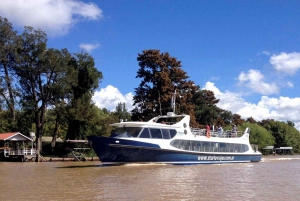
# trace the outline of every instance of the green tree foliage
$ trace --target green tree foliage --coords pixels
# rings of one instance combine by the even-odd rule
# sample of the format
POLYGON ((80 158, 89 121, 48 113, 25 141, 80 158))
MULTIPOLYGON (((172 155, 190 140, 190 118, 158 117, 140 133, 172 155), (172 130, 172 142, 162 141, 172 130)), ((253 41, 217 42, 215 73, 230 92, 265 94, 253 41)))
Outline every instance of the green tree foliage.
MULTIPOLYGON (((216 105, 219 101, 220 100, 216 99, 213 92, 208 90, 199 90, 193 93, 192 102, 195 106, 195 113, 196 121, 203 126, 207 124, 211 125, 218 122, 215 122, 218 116, 219 109, 216 105)), ((217 123, 223 125, 221 124, 223 123, 219 122, 217 123)))
POLYGON ((245 120, 242 119, 240 115, 236 114, 234 114, 232 118, 232 123, 235 125, 242 125, 243 124, 245 120))
POLYGON ((125 103, 118 103, 118 105, 117 105, 115 110, 112 114, 118 118, 120 120, 126 121, 130 121, 131 119, 131 114, 127 111, 125 103))
POLYGON ((1 111, 0 112, 0 133, 7 132, 5 131, 10 130, 9 118, 7 117, 10 115, 8 111, 4 110, 3 110, 1 111))
POLYGON ((16 112, 17 126, 17 131, 21 132, 23 134, 28 135, 26 136, 30 137, 29 133, 31 132, 35 132, 35 129, 33 125, 34 119, 34 115, 33 111, 29 110, 25 111, 26 110, 22 111, 18 111, 16 112))
POLYGON ((102 73, 97 70, 94 65, 94 60, 91 56, 86 53, 80 54, 74 54, 69 64, 69 72, 66 79, 69 83, 70 88, 69 89, 70 98, 68 107, 67 107, 69 127, 68 129, 66 138, 71 140, 76 139, 84 139, 86 135, 92 133, 91 127, 92 127, 91 121, 95 115, 94 106, 91 99, 94 92, 98 86, 99 82, 102 78, 102 73))
POLYGON ((225 110, 221 109, 219 109, 218 116, 219 122, 223 124, 221 124, 222 126, 226 125, 230 125, 232 121, 233 115, 230 111, 225 110))
POLYGON ((55 104, 53 108, 52 109, 48 109, 46 119, 47 117, 47 123, 45 124, 44 131, 44 135, 47 136, 52 136, 52 138, 51 147, 55 147, 57 138, 60 138, 65 139, 67 130, 68 128, 67 114, 65 110, 65 105, 64 107, 65 102, 62 101, 60 104, 55 104))
POLYGON ((275 140, 274 146, 277 148, 282 147, 293 147, 294 152, 299 153, 300 151, 300 134, 298 130, 297 130, 292 126, 286 123, 278 121, 272 120, 267 119, 260 122, 261 125, 265 128, 274 136, 275 140))
POLYGON ((287 124, 292 127, 296 126, 295 125, 292 121, 287 121, 287 124))
POLYGON ((109 136, 114 128, 111 126, 109 126, 109 124, 118 122, 120 118, 118 116, 114 115, 109 111, 105 108, 102 109, 98 109, 97 131, 97 132, 92 133, 95 135, 104 136, 109 136))
POLYGON ((18 42, 18 39, 16 31, 13 31, 11 23, 5 18, 0 17, 0 103, 2 102, 4 108, 8 108, 9 112, 6 117, 9 121, 8 128, 6 129, 15 130, 16 128, 16 115, 15 117, 16 98, 18 94, 14 86, 13 73, 13 69, 12 69, 15 64, 16 51, 18 42))
MULTIPOLYGON (((172 94, 176 91, 176 99, 175 112, 190 114, 192 118, 194 117, 194 106, 189 103, 192 97, 192 93, 198 89, 193 82, 187 79, 189 78, 181 68, 181 62, 174 57, 172 57, 167 53, 162 53, 158 50, 144 50, 142 54, 138 54, 137 60, 140 67, 135 78, 141 78, 141 82, 138 88, 135 88, 135 94, 133 98, 135 108, 132 112, 132 120, 148 120, 154 116, 165 114, 170 111, 174 111, 170 102, 172 98, 172 94)), ((192 123, 196 124, 195 119, 192 119, 192 123)))
MULTIPOLYGON (((21 37, 21 46, 18 50, 18 64, 14 68, 20 82, 21 98, 22 107, 27 111, 32 111, 34 114, 34 121, 36 128, 36 133, 37 155, 39 155, 41 140, 43 133, 46 120, 46 110, 51 101, 54 88, 58 79, 62 73, 65 65, 63 55, 60 50, 52 49, 47 49, 46 46, 47 41, 45 32, 39 30, 35 30, 31 27, 26 27, 21 37)), ((36 160, 39 160, 38 156, 36 160)))
POLYGON ((254 124, 249 122, 246 122, 239 126, 239 130, 245 130, 248 126, 250 129, 250 143, 258 145, 259 150, 262 150, 264 147, 269 146, 274 144, 275 140, 273 136, 263 127, 258 124, 254 124))

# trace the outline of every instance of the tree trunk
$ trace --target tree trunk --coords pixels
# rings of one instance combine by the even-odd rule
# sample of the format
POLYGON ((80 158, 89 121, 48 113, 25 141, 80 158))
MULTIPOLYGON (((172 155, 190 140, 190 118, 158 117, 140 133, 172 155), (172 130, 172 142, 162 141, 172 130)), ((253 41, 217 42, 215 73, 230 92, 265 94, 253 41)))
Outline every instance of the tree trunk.
POLYGON ((36 161, 34 162, 40 162, 40 157, 41 143, 41 138, 39 132, 36 133, 38 133, 36 137, 36 161))
POLYGON ((57 118, 55 124, 55 126, 52 140, 51 145, 52 148, 54 148, 56 143, 56 139, 58 135, 59 121, 57 116, 57 118))

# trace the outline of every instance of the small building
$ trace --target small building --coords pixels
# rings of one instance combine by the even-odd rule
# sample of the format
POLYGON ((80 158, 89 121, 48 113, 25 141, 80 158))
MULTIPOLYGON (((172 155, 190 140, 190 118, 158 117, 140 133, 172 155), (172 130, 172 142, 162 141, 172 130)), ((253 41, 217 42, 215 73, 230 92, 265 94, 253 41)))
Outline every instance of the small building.
POLYGON ((274 146, 267 146, 262 149, 262 154, 265 155, 275 154, 275 151, 274 146))
POLYGON ((276 148, 276 154, 280 154, 278 155, 285 154, 283 155, 292 154, 293 155, 294 154, 293 149, 292 147, 278 147, 280 148, 276 148))
POLYGON ((0 133, 0 160, 5 161, 24 161, 26 155, 35 155, 35 149, 33 149, 33 140, 30 138, 24 135, 19 132, 11 132, 9 133, 0 133), (27 148, 29 143, 31 148, 27 148))

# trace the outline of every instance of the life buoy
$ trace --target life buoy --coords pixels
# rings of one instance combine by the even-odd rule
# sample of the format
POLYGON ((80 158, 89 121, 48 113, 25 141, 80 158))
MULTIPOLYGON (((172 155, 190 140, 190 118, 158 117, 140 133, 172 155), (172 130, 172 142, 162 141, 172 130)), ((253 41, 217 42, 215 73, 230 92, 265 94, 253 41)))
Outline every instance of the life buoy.
POLYGON ((210 138, 211 135, 209 129, 206 133, 206 137, 209 138, 210 138))

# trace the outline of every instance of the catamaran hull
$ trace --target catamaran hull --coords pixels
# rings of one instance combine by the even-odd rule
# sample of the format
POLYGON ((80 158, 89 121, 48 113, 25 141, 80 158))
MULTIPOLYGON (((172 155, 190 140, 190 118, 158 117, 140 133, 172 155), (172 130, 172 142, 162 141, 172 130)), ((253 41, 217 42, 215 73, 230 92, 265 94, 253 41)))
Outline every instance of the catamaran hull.
POLYGON ((98 156, 103 165, 118 165, 134 163, 159 163, 179 165, 207 164, 237 163, 254 162, 259 162, 262 156, 258 153, 249 154, 243 153, 225 153, 221 152, 213 153, 211 152, 207 153, 193 152, 182 150, 178 150, 162 149, 159 145, 155 144, 148 143, 136 141, 113 138, 102 137, 96 136, 89 136, 88 139, 91 143, 94 150, 98 156))

